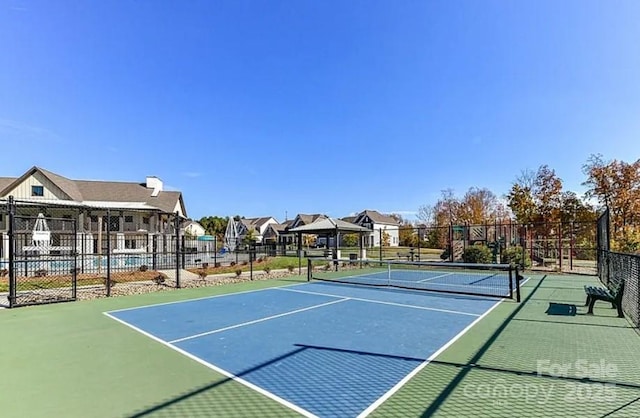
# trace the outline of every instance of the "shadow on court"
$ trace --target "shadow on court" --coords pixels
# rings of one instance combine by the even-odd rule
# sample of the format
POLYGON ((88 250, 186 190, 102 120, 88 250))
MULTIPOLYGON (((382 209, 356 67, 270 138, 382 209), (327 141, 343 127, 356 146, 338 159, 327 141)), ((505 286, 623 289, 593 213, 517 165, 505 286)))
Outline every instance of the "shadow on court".
MULTIPOLYGON (((553 301, 553 296, 558 287, 552 277, 543 276, 522 302, 478 344, 465 349, 461 341, 452 347, 455 352, 446 352, 430 363, 403 388, 371 415, 377 416, 479 416, 484 417, 531 416, 630 417, 640 416, 640 374, 637 369, 636 353, 640 346, 640 339, 627 322, 610 316, 608 307, 604 306, 593 316, 577 312, 583 307, 553 301), (417 398, 422 399, 422 408, 408 405, 417 398)), ((561 289, 580 297, 581 282, 561 289)))

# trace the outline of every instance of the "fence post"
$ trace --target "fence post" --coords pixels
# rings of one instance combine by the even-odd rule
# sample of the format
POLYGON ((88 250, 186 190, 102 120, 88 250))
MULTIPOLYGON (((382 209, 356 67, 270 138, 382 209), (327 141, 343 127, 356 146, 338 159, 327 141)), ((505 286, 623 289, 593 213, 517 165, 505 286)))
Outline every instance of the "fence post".
POLYGON ((562 270, 563 248, 563 230, 561 221, 558 225, 558 250, 559 248, 558 255, 559 255, 558 266, 560 273, 562 270))
POLYGON ((78 251, 78 234, 77 221, 78 217, 76 215, 76 219, 73 220, 73 250, 72 255, 73 253, 72 284, 72 299, 76 300, 77 294, 77 275, 78 271, 77 267, 78 251))
POLYGON ((155 233, 153 236, 152 234, 152 270, 156 271, 158 269, 157 262, 157 253, 158 249, 157 236, 155 233))
POLYGON ((181 250, 180 245, 180 220, 178 211, 176 211, 174 220, 175 228, 175 238, 176 246, 175 244, 176 256, 176 287, 180 289, 180 254, 181 250))
POLYGON ((15 230, 14 232, 15 224, 15 204, 13 196, 10 196, 7 204, 8 208, 9 222, 8 229, 9 245, 8 249, 9 253, 9 264, 8 268, 9 272, 9 307, 11 308, 15 306, 16 298, 16 282, 15 261, 15 230))
MULTIPOLYGON (((107 209, 107 257, 106 255, 107 263, 107 276, 106 280, 107 286, 106 292, 107 292, 106 296, 109 297, 111 294, 111 288, 112 284, 111 271, 111 224, 110 209, 107 209)), ((102 246, 102 243, 98 244, 102 246)))
POLYGON ((181 238, 181 250, 182 248, 181 257, 181 268, 183 268, 184 269, 186 265, 186 239, 185 235, 182 235, 181 238))
POLYGON ((573 257, 574 247, 575 227, 575 223, 573 220, 571 223, 570 235, 570 239, 569 256, 570 270, 573 270, 573 257))
POLYGON ((448 232, 449 236, 449 256, 450 260, 448 261, 453 262, 454 260, 454 254, 453 229, 453 225, 454 224, 450 223, 448 232))

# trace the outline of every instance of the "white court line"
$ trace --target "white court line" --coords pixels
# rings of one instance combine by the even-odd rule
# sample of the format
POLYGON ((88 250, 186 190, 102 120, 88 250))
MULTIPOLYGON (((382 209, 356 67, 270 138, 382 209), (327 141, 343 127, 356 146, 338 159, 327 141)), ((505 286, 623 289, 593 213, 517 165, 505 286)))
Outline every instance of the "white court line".
POLYGON ((412 378, 425 367, 434 359, 460 338, 470 329, 497 307, 497 306, 506 299, 500 299, 484 313, 477 318, 455 336, 436 351, 431 356, 412 371, 393 387, 357 416, 357 418, 363 418, 367 416, 380 406, 383 403, 394 394, 412 378))
POLYGON ((157 306, 161 306, 174 304, 185 303, 196 301, 236 295, 272 290, 278 287, 286 287, 297 286, 308 283, 306 282, 300 283, 295 283, 287 285, 279 286, 268 287, 260 289, 249 290, 231 293, 226 293, 181 300, 157 303, 155 304, 144 305, 114 310, 107 312, 113 313, 139 309, 152 308, 157 306))
POLYGON ((205 336, 237 328, 262 322, 277 318, 302 312, 326 306, 346 301, 352 299, 347 297, 343 297, 341 299, 295 310, 275 315, 254 320, 230 326, 185 337, 169 341, 170 344, 172 344, 205 336))
POLYGON ((448 276, 453 274, 455 273, 445 273, 447 274, 442 274, 434 277, 428 278, 421 280, 417 281, 420 283, 432 280, 438 278, 448 276))
MULTIPOLYGON (((466 312, 443 309, 426 307, 390 302, 375 300, 353 297, 346 297, 351 300, 372 303, 410 308, 424 310, 441 312, 462 315, 472 316, 476 317, 481 316, 478 314, 470 313, 466 312)), ((283 288, 279 288, 279 290, 293 292, 324 296, 335 297, 345 297, 345 296, 331 294, 318 292, 298 290, 294 289, 283 288)))
MULTIPOLYGON (((474 326, 492 311, 501 303, 507 299, 503 298, 498 301, 485 312, 446 343, 435 352, 427 359, 406 376, 386 393, 357 416, 357 418, 362 418, 366 417, 386 401, 411 379, 424 368, 434 359, 460 338, 474 326)), ((531 277, 527 277, 521 284, 521 288, 531 277)))
POLYGON ((275 401, 308 418, 318 418, 316 415, 296 405, 237 376, 208 362, 157 337, 137 327, 107 313, 108 312, 103 312, 103 314, 120 323, 146 336, 147 337, 168 347, 206 367, 211 369, 218 373, 239 383, 275 401))

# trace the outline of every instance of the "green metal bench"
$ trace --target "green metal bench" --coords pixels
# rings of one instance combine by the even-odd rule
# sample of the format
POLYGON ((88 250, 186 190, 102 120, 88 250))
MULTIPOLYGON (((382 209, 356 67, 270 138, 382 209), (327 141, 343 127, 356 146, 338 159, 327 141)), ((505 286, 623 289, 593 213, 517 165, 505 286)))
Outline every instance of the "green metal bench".
POLYGON ((593 286, 584 286, 585 292, 587 296, 585 306, 588 306, 588 314, 593 314, 593 308, 596 301, 599 300, 612 303, 612 308, 617 308, 618 313, 618 317, 624 317, 622 309, 622 300, 625 284, 624 280, 620 280, 617 284, 606 287, 608 288, 593 286))

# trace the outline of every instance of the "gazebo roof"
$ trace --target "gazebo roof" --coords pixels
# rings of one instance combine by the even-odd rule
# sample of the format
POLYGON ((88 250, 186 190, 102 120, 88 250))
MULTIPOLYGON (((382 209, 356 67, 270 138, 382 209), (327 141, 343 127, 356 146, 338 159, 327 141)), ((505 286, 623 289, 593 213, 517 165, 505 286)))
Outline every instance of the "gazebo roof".
POLYGON ((323 218, 325 219, 320 219, 313 223, 290 229, 288 232, 297 232, 309 234, 329 234, 339 232, 346 232, 350 233, 363 232, 370 232, 373 230, 348 222, 334 218, 323 218))

